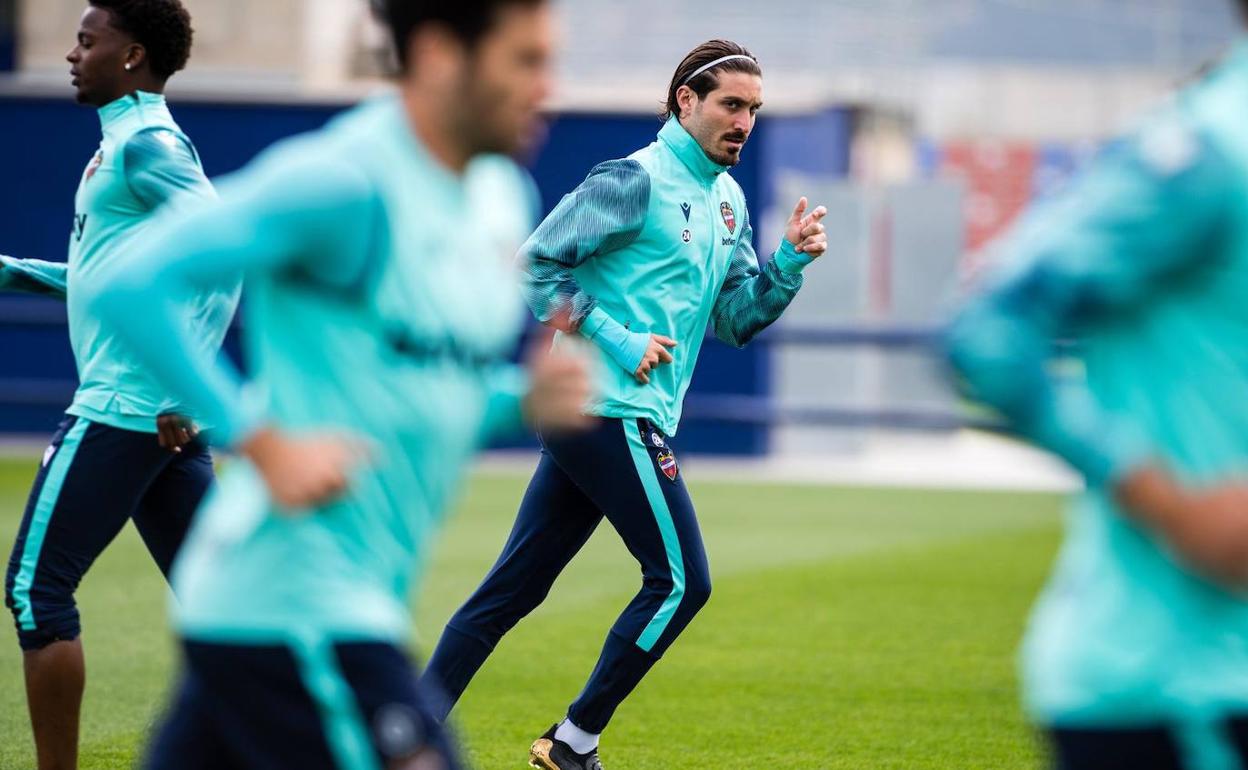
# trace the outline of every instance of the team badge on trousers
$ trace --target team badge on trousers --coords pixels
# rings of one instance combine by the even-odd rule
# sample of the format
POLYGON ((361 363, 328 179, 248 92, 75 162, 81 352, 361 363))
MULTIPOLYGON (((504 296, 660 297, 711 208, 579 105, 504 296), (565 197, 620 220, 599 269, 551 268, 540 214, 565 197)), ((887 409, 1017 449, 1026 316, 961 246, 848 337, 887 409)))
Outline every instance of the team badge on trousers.
POLYGON ((664 449, 656 455, 655 459, 660 469, 668 479, 674 481, 678 473, 678 467, 674 455, 670 449, 664 449))

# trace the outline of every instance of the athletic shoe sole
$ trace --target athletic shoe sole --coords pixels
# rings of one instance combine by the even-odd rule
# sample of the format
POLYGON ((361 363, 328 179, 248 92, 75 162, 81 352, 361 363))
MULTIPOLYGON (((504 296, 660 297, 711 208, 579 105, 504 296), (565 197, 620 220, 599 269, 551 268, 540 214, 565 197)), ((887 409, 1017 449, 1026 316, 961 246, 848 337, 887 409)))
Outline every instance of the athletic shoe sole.
POLYGON ((553 747, 553 743, 550 739, 544 738, 540 738, 534 742, 530 750, 529 766, 541 770, 561 770, 550 758, 550 752, 553 747))

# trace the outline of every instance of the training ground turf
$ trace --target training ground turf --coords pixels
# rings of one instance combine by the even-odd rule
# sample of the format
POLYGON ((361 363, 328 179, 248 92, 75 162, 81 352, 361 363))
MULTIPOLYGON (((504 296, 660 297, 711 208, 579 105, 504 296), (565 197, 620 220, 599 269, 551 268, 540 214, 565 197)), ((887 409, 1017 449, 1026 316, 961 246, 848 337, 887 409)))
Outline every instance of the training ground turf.
MULTIPOLYGON (((1018 709, 1013 656, 1027 610, 1057 545, 1059 499, 1052 495, 910 491, 695 481, 692 485, 711 563, 714 591, 710 603, 618 713, 602 744, 602 760, 609 770, 660 770, 749 768, 995 770, 1038 767, 1038 748, 1018 709)), ((565 713, 595 661, 604 633, 639 585, 638 568, 605 522, 539 609, 504 639, 455 712, 475 768, 525 768, 528 744, 565 713)), ((164 583, 129 526, 87 576, 79 593, 88 663, 81 768, 129 768, 170 684, 175 660, 164 622, 164 583)), ((504 540, 526 478, 516 475, 482 475, 475 479, 426 576, 419 614, 421 648, 434 644, 443 622, 482 577, 504 540)), ((13 631, 0 638, 0 769, 34 767, 24 700, 20 656, 13 631)), ((0 538, 7 558, 37 459, 0 462, 0 538)))

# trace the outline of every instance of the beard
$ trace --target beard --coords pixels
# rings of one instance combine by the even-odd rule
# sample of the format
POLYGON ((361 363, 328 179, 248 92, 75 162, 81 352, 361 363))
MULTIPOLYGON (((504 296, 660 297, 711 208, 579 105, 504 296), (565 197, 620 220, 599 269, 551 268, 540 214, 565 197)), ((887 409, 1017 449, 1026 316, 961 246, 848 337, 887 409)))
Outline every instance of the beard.
POLYGON ((729 167, 735 166, 740 162, 741 152, 749 135, 730 133, 715 138, 706 144, 702 144, 704 152, 708 158, 718 165, 729 167), (720 148, 719 143, 725 141, 741 142, 739 148, 727 150, 720 148))
POLYGON ((492 153, 510 155, 518 149, 519 138, 515 133, 504 130, 497 116, 489 111, 496 109, 496 103, 492 103, 487 99, 473 99, 471 95, 464 99, 464 103, 460 105, 461 111, 454 122, 455 134, 472 155, 492 153))
POLYGON ((473 154, 500 154, 516 157, 522 157, 536 148, 545 134, 545 121, 537 112, 525 114, 514 106, 514 98, 509 104, 509 94, 503 89, 493 87, 477 75, 475 69, 470 69, 459 89, 460 96, 453 111, 452 124, 455 136, 473 154))
POLYGON ((731 153, 725 152, 706 152, 707 156, 716 164, 722 166, 731 167, 737 165, 740 161, 740 150, 731 153))

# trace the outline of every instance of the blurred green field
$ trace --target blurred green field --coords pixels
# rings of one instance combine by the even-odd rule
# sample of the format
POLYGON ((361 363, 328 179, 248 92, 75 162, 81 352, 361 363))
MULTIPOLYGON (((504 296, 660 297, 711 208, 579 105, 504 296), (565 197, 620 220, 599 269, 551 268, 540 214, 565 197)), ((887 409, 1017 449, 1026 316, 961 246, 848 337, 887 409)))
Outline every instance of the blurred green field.
MULTIPOLYGON (((602 741, 602 760, 609 770, 691 770, 745 768, 996 770, 1039 767, 1039 750, 1018 709, 1013 655, 1027 611, 1057 546, 1059 497, 1053 495, 902 490, 695 481, 690 485, 701 516, 715 587, 708 606, 620 711, 602 741)), ((605 524, 557 584, 546 604, 507 636, 455 712, 475 768, 524 768, 530 741, 563 715, 596 660, 604 633, 638 586, 638 569, 612 530, 605 524)), ((81 767, 129 768, 164 699, 176 663, 164 620, 164 583, 129 526, 85 579, 80 596, 88 663, 81 767)), ((419 604, 420 646, 431 647, 444 621, 484 574, 507 534, 525 479, 518 474, 477 476, 439 547, 419 604)), ((0 644, 0 769, 34 767, 16 636, 9 630, 0 644)), ((0 461, 0 536, 7 556, 37 460, 0 461)))

